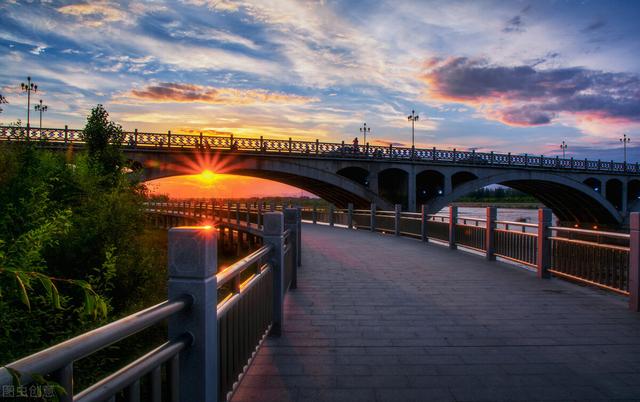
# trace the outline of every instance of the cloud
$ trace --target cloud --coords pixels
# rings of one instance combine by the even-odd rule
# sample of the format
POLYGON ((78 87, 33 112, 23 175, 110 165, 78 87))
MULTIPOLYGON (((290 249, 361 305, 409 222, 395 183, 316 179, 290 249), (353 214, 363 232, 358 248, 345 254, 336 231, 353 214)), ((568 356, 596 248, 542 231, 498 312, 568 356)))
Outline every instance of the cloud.
POLYGON ((157 103, 197 103, 241 105, 274 103, 279 104, 304 104, 317 101, 317 99, 303 96, 269 91, 261 89, 246 89, 224 88, 178 83, 160 83, 156 85, 150 85, 141 89, 135 89, 124 95, 124 98, 140 100, 157 103))
POLYGON ((517 15, 512 18, 508 20, 506 25, 503 29, 502 31, 506 33, 521 32, 524 30, 524 24, 520 15, 517 15))
POLYGON ((57 11, 63 14, 75 16, 79 18, 84 25, 92 27, 99 27, 109 22, 127 21, 127 13, 126 13, 110 3, 104 2, 93 2, 91 3, 82 3, 63 6, 57 9, 57 11))
POLYGON ((592 22, 585 27, 582 31, 583 32, 591 32, 599 30, 602 28, 606 26, 607 22, 603 19, 597 19, 592 22))
POLYGON ((525 65, 507 66, 490 65, 484 60, 474 60, 463 57, 457 57, 444 60, 426 61, 427 70, 421 78, 429 85, 429 97, 442 101, 457 102, 474 106, 490 118, 511 125, 533 126, 551 123, 562 114, 574 115, 587 119, 615 122, 640 122, 640 77, 627 73, 610 73, 578 67, 568 68, 540 69, 525 65))

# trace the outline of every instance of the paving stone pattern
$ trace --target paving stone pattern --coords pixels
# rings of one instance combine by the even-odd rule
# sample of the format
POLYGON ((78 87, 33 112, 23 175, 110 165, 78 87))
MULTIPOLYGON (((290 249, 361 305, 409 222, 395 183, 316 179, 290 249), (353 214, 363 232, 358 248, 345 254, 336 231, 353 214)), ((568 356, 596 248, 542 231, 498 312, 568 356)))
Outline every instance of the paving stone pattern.
POLYGON ((374 233, 306 224, 303 228, 303 265, 299 270, 298 289, 287 294, 283 337, 266 340, 233 397, 234 401, 500 401, 640 400, 640 315, 627 310, 624 298, 556 279, 540 280, 527 270, 502 263, 485 261, 483 257, 409 239, 374 233))

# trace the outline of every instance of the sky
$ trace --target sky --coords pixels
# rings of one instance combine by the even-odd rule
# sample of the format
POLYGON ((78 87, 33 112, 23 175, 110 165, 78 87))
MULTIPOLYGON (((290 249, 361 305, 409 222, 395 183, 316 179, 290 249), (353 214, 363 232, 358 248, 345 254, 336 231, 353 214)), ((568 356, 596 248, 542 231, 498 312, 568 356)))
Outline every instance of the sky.
MULTIPOLYGON (((640 161, 640 149, 634 146, 640 126, 640 1, 366 1, 216 0, 81 2, 2 0, 0 6, 0 93, 8 99, 0 118, 5 123, 26 118, 26 97, 18 86, 30 74, 39 87, 36 97, 49 106, 43 125, 82 127, 88 111, 97 103, 104 104, 114 120, 127 129, 218 134, 351 141, 365 121, 371 129, 367 141, 378 144, 411 145, 411 126, 406 117, 414 110, 421 117, 416 123, 416 146, 557 155, 562 141, 568 143, 567 156, 622 160, 621 135, 630 135, 629 160, 640 161)), ((156 186, 172 182, 174 186, 184 182, 166 178, 156 186)))

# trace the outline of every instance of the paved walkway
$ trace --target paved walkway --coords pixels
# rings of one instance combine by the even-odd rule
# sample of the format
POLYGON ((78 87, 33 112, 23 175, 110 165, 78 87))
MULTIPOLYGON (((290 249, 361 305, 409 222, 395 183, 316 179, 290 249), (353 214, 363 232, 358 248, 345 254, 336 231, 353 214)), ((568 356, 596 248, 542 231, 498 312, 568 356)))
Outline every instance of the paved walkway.
POLYGON ((556 279, 538 281, 532 272, 506 264, 486 261, 481 257, 406 238, 320 226, 303 225, 303 265, 299 271, 298 289, 287 295, 285 332, 281 338, 269 338, 260 350, 234 397, 234 401, 392 401, 604 400, 640 400, 640 314, 629 313, 624 299, 556 279))

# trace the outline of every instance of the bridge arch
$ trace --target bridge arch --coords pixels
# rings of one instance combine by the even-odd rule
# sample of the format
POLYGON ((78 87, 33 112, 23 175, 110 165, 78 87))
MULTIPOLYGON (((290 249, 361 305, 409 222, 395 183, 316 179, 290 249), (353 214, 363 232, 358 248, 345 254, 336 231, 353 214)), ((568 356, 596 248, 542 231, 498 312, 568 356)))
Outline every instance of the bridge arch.
POLYGON ((403 169, 395 168, 388 168, 378 172, 378 190, 380 197, 388 201, 392 204, 401 204, 404 211, 407 210, 408 206, 409 173, 403 169))
MULTIPOLYGON (((362 184, 334 172, 299 163, 294 159, 285 159, 265 158, 258 156, 249 156, 236 163, 219 163, 226 166, 222 172, 228 174, 256 177, 279 182, 296 187, 316 195, 334 204, 340 208, 346 208, 349 203, 353 203, 356 208, 368 208, 372 202, 384 209, 392 209, 394 205, 372 191, 362 184)), ((138 160, 145 166, 142 172, 141 179, 145 181, 188 174, 180 168, 180 163, 174 155, 165 155, 162 160, 145 161, 145 155, 141 155, 138 160)), ((224 161, 224 155, 220 158, 224 161)))
POLYGON ((416 199, 417 205, 427 203, 431 200, 443 194, 445 187, 445 176, 441 172, 434 170, 424 170, 416 175, 416 199))
POLYGON ((369 171, 361 167, 355 166, 351 166, 349 167, 343 168, 337 171, 337 174, 352 180, 366 187, 370 186, 369 185, 369 171))
POLYGON ((452 188, 454 189, 467 182, 474 180, 478 178, 477 175, 467 171, 460 171, 455 173, 451 176, 451 180, 452 188))
POLYGON ((534 197, 553 210, 554 214, 562 221, 608 224, 618 224, 622 222, 623 218, 619 212, 603 195, 584 183, 561 176, 549 173, 521 171, 523 172, 512 172, 479 178, 460 185, 450 193, 435 199, 429 207, 430 213, 435 213, 461 197, 471 192, 493 184, 500 184, 526 193, 534 197))
POLYGON ((585 184, 597 192, 602 192, 602 183, 599 179, 591 177, 583 181, 584 185, 585 184))
POLYGON ((619 210, 622 208, 623 190, 623 183, 618 179, 609 179, 606 183, 605 195, 607 200, 612 204, 613 204, 615 208, 619 210))

